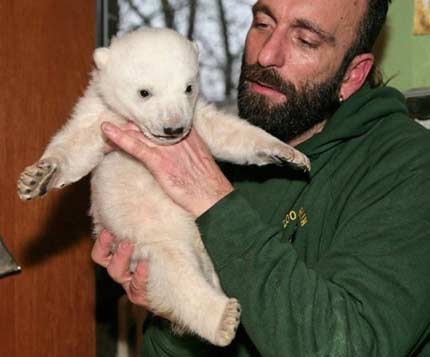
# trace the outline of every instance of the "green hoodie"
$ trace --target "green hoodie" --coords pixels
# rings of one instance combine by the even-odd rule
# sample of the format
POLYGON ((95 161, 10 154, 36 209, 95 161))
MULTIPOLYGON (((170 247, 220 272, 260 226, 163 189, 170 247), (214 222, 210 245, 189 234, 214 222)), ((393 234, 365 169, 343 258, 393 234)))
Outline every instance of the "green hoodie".
POLYGON ((197 220, 204 242, 213 261, 226 294, 239 300, 242 307, 242 320, 237 337, 228 348, 216 348, 191 336, 179 337, 172 335, 166 321, 154 317, 145 329, 143 356, 353 356, 386 356, 429 355, 428 346, 430 327, 430 133, 408 118, 403 96, 391 87, 371 89, 366 84, 360 91, 344 102, 320 133, 297 147, 311 158, 312 170, 309 177, 286 168, 269 167, 231 168, 236 190, 219 202, 197 220))

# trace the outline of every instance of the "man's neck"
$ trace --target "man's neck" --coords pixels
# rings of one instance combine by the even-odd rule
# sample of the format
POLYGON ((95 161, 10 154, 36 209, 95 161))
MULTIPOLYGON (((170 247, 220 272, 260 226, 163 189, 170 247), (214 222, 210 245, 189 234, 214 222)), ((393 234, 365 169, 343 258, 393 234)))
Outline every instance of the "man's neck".
POLYGON ((304 133, 293 139, 288 142, 288 144, 294 147, 304 142, 309 139, 316 134, 320 132, 324 129, 326 122, 326 120, 322 122, 317 124, 313 127, 304 133))

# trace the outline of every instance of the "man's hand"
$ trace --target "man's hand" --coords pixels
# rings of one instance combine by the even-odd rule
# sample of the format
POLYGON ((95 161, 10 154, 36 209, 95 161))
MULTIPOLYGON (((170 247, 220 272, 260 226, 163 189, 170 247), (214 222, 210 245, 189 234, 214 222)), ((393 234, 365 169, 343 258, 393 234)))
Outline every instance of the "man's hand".
POLYGON ((139 261, 133 274, 129 269, 130 261, 134 247, 130 242, 124 241, 118 245, 117 249, 113 254, 111 249, 116 237, 104 229, 97 238, 93 247, 91 255, 93 261, 106 269, 109 275, 113 280, 121 285, 125 291, 130 302, 136 305, 144 307, 146 310, 166 319, 171 319, 170 315, 153 310, 146 299, 146 286, 148 278, 148 265, 146 261, 139 261))
POLYGON ((233 191, 232 185, 223 174, 215 162, 206 145, 194 130, 183 140, 176 144, 168 146, 158 146, 150 141, 141 133, 134 130, 123 130, 112 124, 106 122, 102 124, 102 129, 107 138, 116 146, 133 156, 144 164, 149 169, 165 192, 178 204, 197 218, 226 195, 233 191))
POLYGON ((103 230, 95 241, 91 256, 94 262, 106 268, 109 275, 114 281, 122 285, 130 301, 134 304, 142 306, 148 309, 147 301, 145 300, 146 292, 147 270, 148 270, 146 262, 141 261, 137 265, 135 272, 131 273, 129 269, 130 259, 134 248, 132 244, 126 241, 121 242, 113 254, 111 250, 115 238, 108 231, 103 230))
MULTIPOLYGON (((122 131, 131 132, 137 132, 141 131, 139 129, 133 122, 129 121, 124 125, 120 127, 122 131)), ((114 143, 108 140, 107 142, 106 140, 103 150, 104 153, 107 154, 111 152, 119 149, 114 143)))

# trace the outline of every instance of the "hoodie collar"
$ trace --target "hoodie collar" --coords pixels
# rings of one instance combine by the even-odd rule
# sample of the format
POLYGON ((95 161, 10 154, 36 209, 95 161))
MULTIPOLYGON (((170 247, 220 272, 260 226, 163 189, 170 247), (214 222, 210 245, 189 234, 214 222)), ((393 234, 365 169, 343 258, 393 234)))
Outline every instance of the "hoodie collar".
POLYGON ((394 113, 408 113, 404 96, 396 89, 389 87, 385 87, 371 88, 367 82, 361 89, 345 101, 341 105, 331 118, 327 120, 325 127, 321 132, 316 134, 306 141, 298 145, 297 149, 308 155, 311 159, 331 149, 340 143, 349 139, 363 135, 376 125, 380 121, 387 118, 394 113))

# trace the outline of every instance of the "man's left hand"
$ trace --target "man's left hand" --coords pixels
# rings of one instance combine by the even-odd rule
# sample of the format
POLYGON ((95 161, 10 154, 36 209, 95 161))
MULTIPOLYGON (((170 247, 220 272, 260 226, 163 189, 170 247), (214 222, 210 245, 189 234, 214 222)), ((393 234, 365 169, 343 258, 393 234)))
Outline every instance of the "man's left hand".
POLYGON ((133 130, 125 130, 105 121, 102 125, 102 129, 107 138, 112 141, 115 145, 140 161, 149 169, 167 195, 175 202, 197 218, 225 196, 233 191, 233 187, 224 175, 214 160, 207 146, 202 140, 196 131, 192 130, 188 136, 177 144, 166 146, 158 146, 151 142, 140 132, 133 130))

